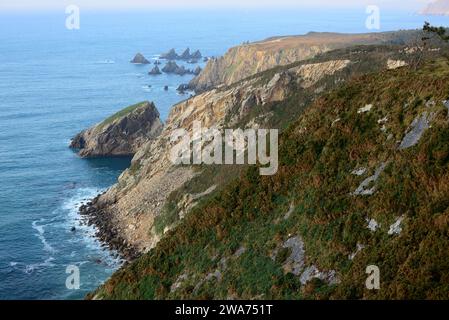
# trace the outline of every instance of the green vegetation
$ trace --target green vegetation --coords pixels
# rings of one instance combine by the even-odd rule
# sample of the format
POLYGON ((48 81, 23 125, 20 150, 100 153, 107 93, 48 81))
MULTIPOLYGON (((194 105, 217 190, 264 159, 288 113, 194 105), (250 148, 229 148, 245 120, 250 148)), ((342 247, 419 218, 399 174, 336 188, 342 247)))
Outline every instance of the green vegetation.
MULTIPOLYGON (((449 299, 449 110, 441 103, 449 97, 449 60, 441 58, 426 63, 417 70, 408 67, 360 76, 315 100, 311 106, 299 112, 297 120, 285 129, 280 137, 279 170, 275 176, 260 176, 257 166, 248 167, 234 179, 202 201, 169 231, 154 249, 120 270, 93 294, 105 299, 224 299, 228 298, 257 299, 449 299), (335 270, 339 280, 338 285, 315 279, 302 286, 299 277, 285 270, 283 264, 292 251, 281 248, 282 244, 293 235, 303 239, 306 258, 305 266, 315 265, 321 270, 335 270), (434 114, 432 124, 415 146, 400 151, 397 147, 415 118, 425 112, 434 114), (374 184, 376 191, 371 197, 351 195, 364 179, 372 175, 381 162, 387 163, 385 170, 374 184), (376 264, 381 270, 381 290, 371 292, 365 288, 366 266, 376 264), (388 234, 389 228, 399 217, 403 217, 400 234, 388 234), (375 232, 368 229, 366 219, 375 219, 381 227, 375 232), (355 168, 367 168, 364 176, 350 174, 355 168), (348 256, 356 251, 357 243, 365 246, 351 261, 348 256), (374 105, 368 113, 358 113, 359 109, 369 104, 374 105), (285 218, 292 203, 294 211, 285 218)), ((298 97, 293 94, 290 98, 271 107, 299 104, 298 97)), ((196 192, 205 190, 198 187, 196 192)))
POLYGON ((100 130, 106 126, 112 123, 116 120, 125 116, 139 108, 148 104, 148 101, 144 101, 127 107, 114 114, 106 119, 97 126, 97 130, 100 130))
POLYGON ((433 34, 437 36, 442 40, 447 42, 448 40, 449 42, 449 35, 447 35, 447 28, 443 27, 439 27, 431 26, 429 22, 425 22, 423 29, 423 31, 433 34))

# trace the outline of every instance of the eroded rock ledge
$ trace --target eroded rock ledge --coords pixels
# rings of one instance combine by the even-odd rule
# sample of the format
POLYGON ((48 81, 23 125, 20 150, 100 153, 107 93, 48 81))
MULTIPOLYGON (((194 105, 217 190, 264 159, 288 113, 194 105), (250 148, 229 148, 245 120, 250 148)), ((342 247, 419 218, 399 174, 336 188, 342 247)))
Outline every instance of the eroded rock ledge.
POLYGON ((81 132, 74 137, 71 142, 70 147, 79 150, 78 154, 83 157, 130 156, 135 154, 140 147, 145 143, 157 137, 162 130, 163 125, 159 117, 159 113, 154 104, 150 102, 146 101, 128 107, 111 116, 102 122, 88 129, 81 132))

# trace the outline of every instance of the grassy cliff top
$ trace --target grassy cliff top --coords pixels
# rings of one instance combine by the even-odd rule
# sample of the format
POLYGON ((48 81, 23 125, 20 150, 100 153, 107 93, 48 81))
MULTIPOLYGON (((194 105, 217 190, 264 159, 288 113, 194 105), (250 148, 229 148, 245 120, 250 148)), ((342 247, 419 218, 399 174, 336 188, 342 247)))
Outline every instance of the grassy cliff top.
POLYGON ((150 104, 152 104, 148 101, 144 101, 127 107, 119 111, 106 119, 97 125, 97 130, 100 130, 118 119, 122 118, 126 116, 140 108, 146 107, 150 104))

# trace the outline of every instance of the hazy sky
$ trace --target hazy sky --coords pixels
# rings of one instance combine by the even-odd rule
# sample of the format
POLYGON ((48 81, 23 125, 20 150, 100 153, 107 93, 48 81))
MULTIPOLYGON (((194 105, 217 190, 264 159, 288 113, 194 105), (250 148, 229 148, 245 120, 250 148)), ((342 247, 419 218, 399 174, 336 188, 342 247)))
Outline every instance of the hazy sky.
POLYGON ((105 10, 138 9, 191 8, 201 8, 205 9, 220 8, 271 8, 312 7, 358 7, 366 5, 379 5, 379 7, 401 9, 414 12, 433 0, 311 0, 207 0, 0 0, 0 11, 7 11, 11 10, 15 11, 54 10, 64 10, 65 7, 70 4, 78 5, 81 9, 88 10, 105 10))

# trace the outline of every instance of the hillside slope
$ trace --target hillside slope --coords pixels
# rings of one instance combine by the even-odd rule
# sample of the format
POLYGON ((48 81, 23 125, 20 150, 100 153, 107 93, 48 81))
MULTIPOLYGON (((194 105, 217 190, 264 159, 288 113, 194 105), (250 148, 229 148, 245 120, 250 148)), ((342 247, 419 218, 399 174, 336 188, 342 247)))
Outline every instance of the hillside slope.
POLYGON ((172 109, 161 134, 141 147, 133 158, 131 168, 121 175, 117 184, 95 200, 89 207, 82 209, 100 229, 99 236, 113 248, 128 254, 133 251, 145 252, 154 247, 163 235, 178 222, 191 207, 198 202, 198 195, 207 195, 212 190, 218 190, 242 170, 244 166, 177 166, 172 164, 169 158, 173 144, 170 140, 172 132, 180 128, 190 131, 194 121, 200 121, 203 127, 232 128, 257 127, 283 129, 307 108, 315 98, 358 75, 389 69, 389 61, 407 62, 413 55, 404 53, 401 47, 363 46, 358 48, 339 50, 323 54, 313 59, 269 70, 229 86, 211 90, 190 98, 176 105, 172 109))
POLYGON ((257 167, 250 167, 236 180, 204 199, 161 239, 154 249, 120 270, 90 297, 105 299, 165 299, 169 298, 238 299, 344 298, 349 299, 449 299, 449 143, 449 64, 447 59, 437 59, 416 70, 406 67, 360 77, 319 98, 282 134, 280 142, 280 165, 278 174, 270 177, 260 177, 257 167), (365 287, 367 265, 377 265, 380 270, 381 290, 368 291, 365 287))

